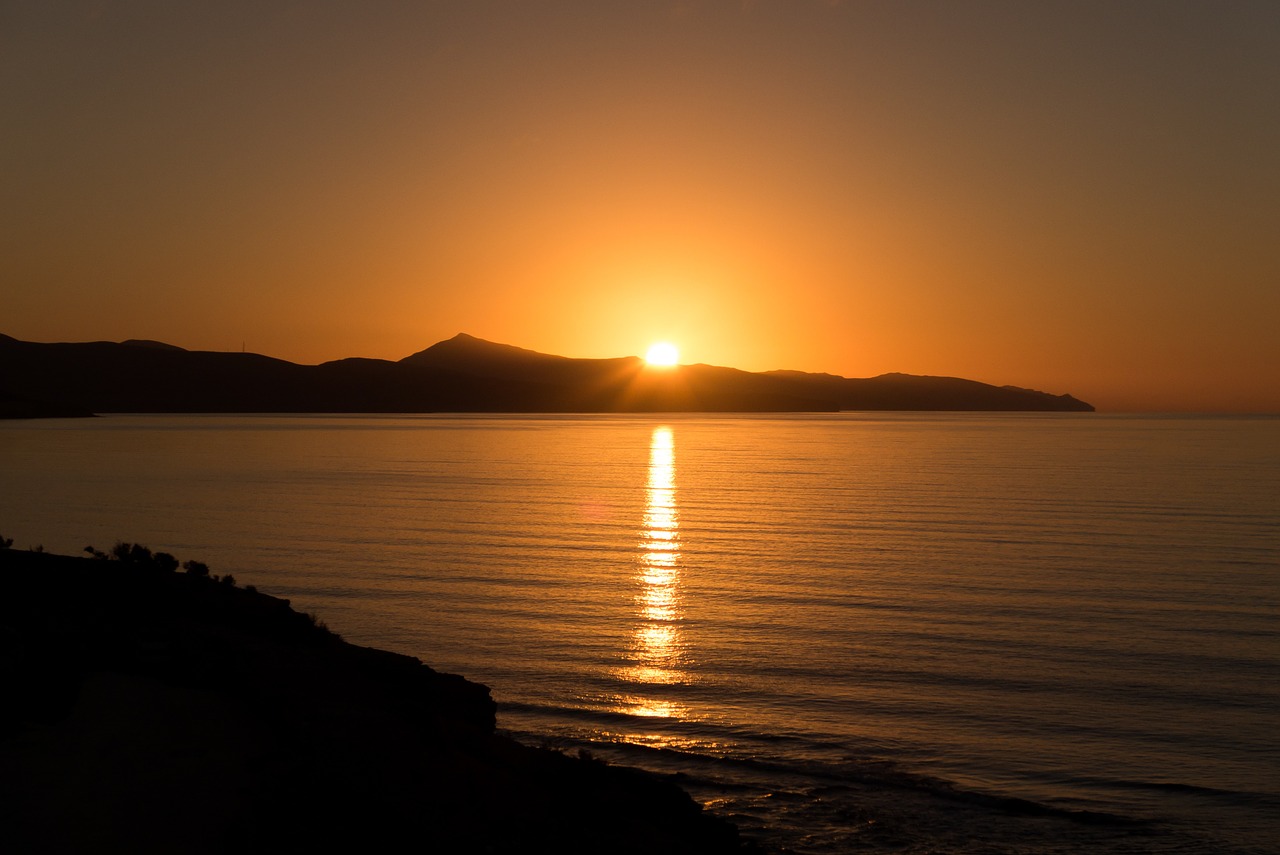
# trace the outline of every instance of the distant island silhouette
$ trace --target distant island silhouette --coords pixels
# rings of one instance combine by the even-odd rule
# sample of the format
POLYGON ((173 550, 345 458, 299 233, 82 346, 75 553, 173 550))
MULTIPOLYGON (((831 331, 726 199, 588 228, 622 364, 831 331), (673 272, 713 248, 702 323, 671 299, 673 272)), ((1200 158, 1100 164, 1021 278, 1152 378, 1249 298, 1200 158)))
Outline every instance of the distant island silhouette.
POLYGON ((216 576, 200 561, 185 561, 131 543, 77 558, 9 548, 13 540, 0 537, 0 621, 5 645, 0 670, 8 699, 0 711, 0 795, 6 844, 12 852, 248 853, 385 852, 729 853, 755 851, 729 822, 710 815, 671 780, 593 759, 520 744, 495 733, 495 708, 488 687, 433 670, 415 658, 345 642, 313 617, 294 611, 287 602, 216 576))
POLYGON ((950 377, 887 374, 862 379, 793 371, 752 372, 702 364, 653 369, 638 357, 586 359, 555 356, 459 334, 398 361, 354 357, 315 365, 302 365, 253 353, 193 351, 156 341, 35 343, 0 335, 0 417, 32 417, 110 412, 265 412, 420 413, 435 412, 522 413, 749 412, 826 412, 863 410, 1092 412, 1094 407, 1073 397, 950 377))

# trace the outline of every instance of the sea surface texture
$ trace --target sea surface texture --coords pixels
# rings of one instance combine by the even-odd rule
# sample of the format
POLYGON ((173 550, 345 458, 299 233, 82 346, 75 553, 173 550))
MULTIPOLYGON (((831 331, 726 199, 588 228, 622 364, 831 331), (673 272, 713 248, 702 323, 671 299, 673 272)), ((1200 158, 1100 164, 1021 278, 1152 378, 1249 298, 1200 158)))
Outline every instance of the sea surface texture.
POLYGON ((799 853, 1277 853, 1280 845, 1280 420, 1269 418, 1031 415, 845 414, 789 417, 117 416, 91 420, 0 423, 0 534, 62 553, 132 541, 199 561, 314 613, 349 640, 407 653, 492 686, 501 726, 520 739, 679 775, 686 789, 767 847, 799 853))

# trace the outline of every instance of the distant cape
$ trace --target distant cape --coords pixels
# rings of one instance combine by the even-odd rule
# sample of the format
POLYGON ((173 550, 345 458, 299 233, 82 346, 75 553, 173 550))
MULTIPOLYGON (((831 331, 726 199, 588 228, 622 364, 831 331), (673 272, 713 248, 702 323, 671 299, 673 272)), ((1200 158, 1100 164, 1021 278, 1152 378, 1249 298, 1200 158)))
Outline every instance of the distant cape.
POLYGON ((650 412, 830 412, 848 410, 1093 412, 1094 407, 1073 397, 1008 386, 995 386, 961 378, 889 374, 863 379, 792 371, 751 372, 701 364, 655 369, 633 356, 604 359, 581 359, 546 354, 461 334, 397 361, 354 357, 315 365, 302 365, 251 353, 192 351, 155 341, 35 343, 0 335, 0 401, 40 402, 33 412, 52 415, 86 412, 358 412, 599 413, 650 412))

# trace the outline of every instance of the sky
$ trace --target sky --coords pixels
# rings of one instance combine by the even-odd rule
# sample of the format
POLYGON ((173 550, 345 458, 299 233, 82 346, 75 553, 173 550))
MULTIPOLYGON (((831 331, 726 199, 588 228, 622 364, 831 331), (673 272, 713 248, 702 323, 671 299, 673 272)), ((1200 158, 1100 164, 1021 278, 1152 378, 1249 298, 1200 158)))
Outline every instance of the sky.
POLYGON ((1054 2, 768 2, 323 2, 0 1, 0 333, 31 341, 158 339, 195 350, 248 350, 308 364, 351 356, 399 359, 458 333, 573 357, 639 356, 657 339, 678 344, 682 360, 757 370, 792 369, 865 377, 891 372, 946 375, 1072 394, 1106 411, 1280 411, 1280 3, 1115 0, 1054 2))

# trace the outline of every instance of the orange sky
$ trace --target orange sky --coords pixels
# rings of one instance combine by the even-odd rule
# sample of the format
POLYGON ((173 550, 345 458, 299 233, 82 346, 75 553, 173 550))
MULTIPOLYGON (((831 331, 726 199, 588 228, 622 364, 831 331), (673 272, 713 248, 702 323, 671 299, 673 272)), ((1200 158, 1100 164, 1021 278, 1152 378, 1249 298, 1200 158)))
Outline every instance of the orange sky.
POLYGON ((1280 5, 1269 2, 704 2, 170 3, 138 1, 7 4, 0 13, 0 297, 0 332, 36 341, 156 338, 194 349, 251 350, 306 363, 356 355, 397 359, 458 332, 568 356, 640 355, 655 338, 679 343, 683 361, 869 376, 890 371, 952 375, 1077 395, 1104 410, 1280 410, 1280 5))

